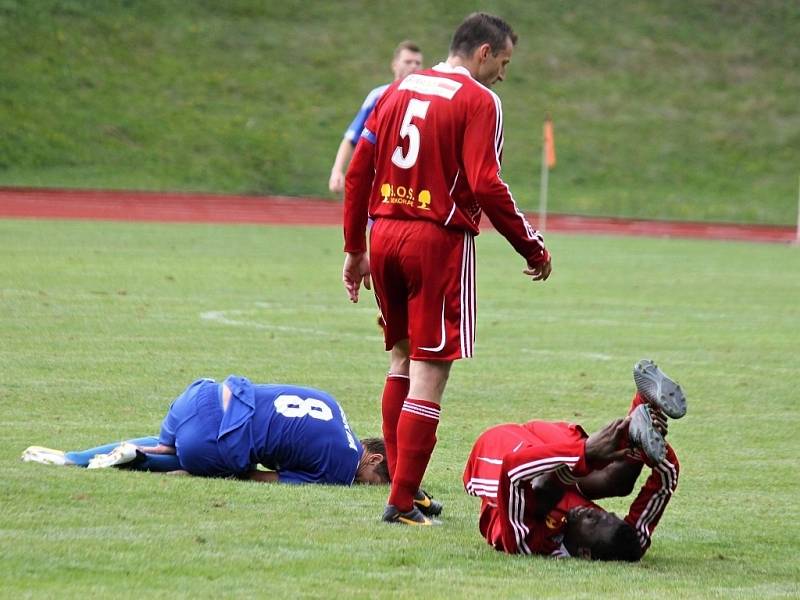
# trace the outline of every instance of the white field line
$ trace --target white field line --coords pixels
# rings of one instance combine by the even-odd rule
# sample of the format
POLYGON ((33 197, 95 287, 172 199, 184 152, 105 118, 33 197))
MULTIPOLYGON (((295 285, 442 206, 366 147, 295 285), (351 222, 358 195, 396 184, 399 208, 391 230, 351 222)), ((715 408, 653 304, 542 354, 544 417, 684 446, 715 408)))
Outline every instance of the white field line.
POLYGON ((373 342, 380 341, 380 334, 369 336, 361 334, 304 327, 288 326, 265 323, 259 321, 239 318, 231 318, 231 316, 238 316, 250 311, 236 310, 229 310, 225 311, 207 311, 200 314, 201 319, 226 325, 271 331, 277 331, 318 337, 322 336, 333 338, 347 338, 373 342))
MULTIPOLYGON (((706 311, 699 308, 692 310, 690 305, 686 306, 686 313, 683 317, 683 324, 729 322, 745 320, 751 325, 760 324, 777 325, 783 330, 797 321, 794 315, 786 314, 776 315, 770 306, 750 304, 746 316, 741 312, 706 311)), ((595 316, 597 309, 582 309, 562 307, 563 313, 536 315, 535 320, 539 323, 603 326, 628 326, 631 322, 631 313, 642 312, 646 307, 638 305, 618 305, 609 310, 619 314, 620 318, 595 316)), ((514 317, 531 318, 531 309, 526 306, 499 306, 489 301, 478 304, 478 324, 491 318, 505 320, 514 317)), ((299 307, 321 312, 351 315, 361 312, 374 314, 377 310, 371 302, 352 306, 345 301, 335 304, 303 304, 299 307)), ((119 297, 116 291, 97 291, 49 295, 49 299, 63 302, 91 300, 101 297, 119 297)), ((647 317, 639 320, 636 327, 674 327, 673 316, 669 312, 653 311, 648 307, 647 317)), ((0 288, 0 294, 23 297, 38 298, 41 293, 37 290, 10 288, 0 288)), ((284 304, 258 301, 253 303, 255 307, 289 313, 298 308, 284 304)), ((186 297, 159 296, 159 301, 185 304, 186 297)), ((136 296, 127 295, 124 300, 139 300, 136 296)))
POLYGON ((522 348, 519 352, 544 356, 555 356, 580 357, 591 360, 608 361, 616 360, 614 358, 620 358, 612 355, 595 352, 584 352, 568 350, 552 350, 534 349, 522 348))

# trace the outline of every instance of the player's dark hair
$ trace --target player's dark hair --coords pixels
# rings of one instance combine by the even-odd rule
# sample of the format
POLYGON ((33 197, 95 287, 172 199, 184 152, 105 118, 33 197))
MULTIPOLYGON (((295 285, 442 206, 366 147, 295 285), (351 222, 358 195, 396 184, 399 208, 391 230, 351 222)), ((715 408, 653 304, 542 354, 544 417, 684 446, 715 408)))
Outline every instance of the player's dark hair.
POLYGON ((492 52, 495 56, 506 48, 509 37, 514 46, 518 40, 517 36, 507 22, 496 16, 480 12, 468 15, 455 32, 450 45, 450 54, 463 57, 469 57, 480 46, 486 43, 490 45, 492 52))
POLYGON ((625 522, 620 522, 617 527, 616 530, 608 542, 598 540, 591 549, 592 559, 601 560, 618 560, 631 562, 635 562, 640 560, 643 554, 635 529, 629 524, 625 522))
POLYGON ((407 50, 414 53, 421 53, 421 49, 417 44, 410 40, 404 40, 398 44, 394 51, 393 55, 393 59, 397 59, 400 54, 403 50, 407 50))
POLYGON ((366 438, 361 440, 361 442, 368 454, 381 454, 384 458, 375 468, 376 473, 386 482, 390 482, 387 457, 385 444, 383 438, 366 438))

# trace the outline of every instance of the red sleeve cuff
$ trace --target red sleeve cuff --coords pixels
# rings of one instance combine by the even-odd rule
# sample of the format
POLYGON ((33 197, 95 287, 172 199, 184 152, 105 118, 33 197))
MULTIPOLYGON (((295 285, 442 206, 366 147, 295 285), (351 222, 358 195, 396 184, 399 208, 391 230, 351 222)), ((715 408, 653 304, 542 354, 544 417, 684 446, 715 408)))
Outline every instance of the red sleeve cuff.
POLYGON ((366 245, 353 245, 345 244, 343 251, 346 253, 355 254, 362 254, 366 252, 366 245))
POLYGON ((580 457, 579 461, 576 463, 572 469, 572 475, 575 477, 581 477, 589 474, 592 470, 589 465, 586 458, 585 448, 586 438, 581 441, 581 446, 580 457))

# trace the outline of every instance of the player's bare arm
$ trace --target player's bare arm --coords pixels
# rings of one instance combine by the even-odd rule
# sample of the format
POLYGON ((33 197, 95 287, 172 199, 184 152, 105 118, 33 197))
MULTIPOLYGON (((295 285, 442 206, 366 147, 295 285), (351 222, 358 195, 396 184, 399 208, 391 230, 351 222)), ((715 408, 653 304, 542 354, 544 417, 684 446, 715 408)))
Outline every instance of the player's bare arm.
POLYGON ((341 142, 337 152, 334 164, 331 171, 329 182, 329 190, 334 193, 340 193, 344 191, 346 166, 352 157, 354 147, 352 142, 345 137, 341 142))
POLYGON ((137 449, 143 453, 147 454, 170 455, 176 455, 176 447, 160 444, 156 446, 137 446, 137 449))
POLYGON ((641 470, 641 465, 634 462, 616 461, 597 471, 592 472, 584 477, 576 478, 576 483, 581 493, 587 498, 594 500, 612 497, 624 497, 629 495, 633 490, 641 470))
POLYGON ((248 473, 247 478, 252 481, 255 481, 263 483, 274 483, 278 482, 278 473, 274 471, 253 470, 248 473))

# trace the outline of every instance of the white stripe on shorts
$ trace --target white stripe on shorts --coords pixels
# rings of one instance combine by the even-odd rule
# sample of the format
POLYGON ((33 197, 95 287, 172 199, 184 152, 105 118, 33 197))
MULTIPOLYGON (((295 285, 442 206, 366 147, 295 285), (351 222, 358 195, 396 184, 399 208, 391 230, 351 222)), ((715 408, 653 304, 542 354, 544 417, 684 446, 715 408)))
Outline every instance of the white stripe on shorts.
POLYGON ((447 335, 445 319, 445 307, 446 299, 443 299, 441 315, 441 329, 440 342, 438 346, 434 347, 419 347, 420 350, 428 351, 433 352, 440 352, 444 347, 446 343, 447 339, 447 335))
POLYGON ((475 270, 474 237, 470 232, 465 232, 462 253, 460 325, 460 332, 461 354, 462 358, 469 358, 473 356, 475 336, 475 270))

